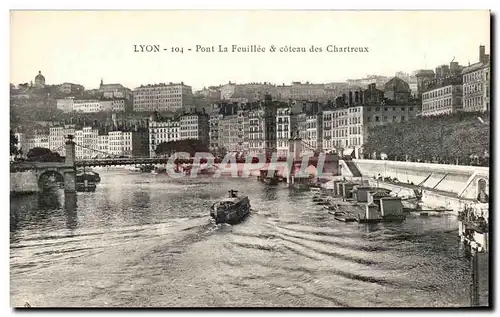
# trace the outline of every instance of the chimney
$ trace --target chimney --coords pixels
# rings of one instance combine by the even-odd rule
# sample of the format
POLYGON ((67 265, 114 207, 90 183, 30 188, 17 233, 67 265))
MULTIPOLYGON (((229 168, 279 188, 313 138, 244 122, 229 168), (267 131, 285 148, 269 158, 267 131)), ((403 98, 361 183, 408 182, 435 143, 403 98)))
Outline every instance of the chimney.
POLYGON ((459 66, 458 62, 450 62, 450 71, 453 73, 457 72, 459 68, 459 66))
POLYGON ((435 69, 436 75, 436 79, 441 78, 442 76, 442 68, 440 67, 436 67, 435 69))
POLYGON ((485 47, 484 45, 480 45, 479 50, 479 61, 481 62, 485 62, 485 47))

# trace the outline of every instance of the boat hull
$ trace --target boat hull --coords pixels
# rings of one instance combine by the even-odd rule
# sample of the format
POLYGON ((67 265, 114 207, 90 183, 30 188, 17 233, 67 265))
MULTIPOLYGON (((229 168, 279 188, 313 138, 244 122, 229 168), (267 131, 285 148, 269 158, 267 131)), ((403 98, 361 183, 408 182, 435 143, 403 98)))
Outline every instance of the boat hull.
POLYGON ((358 222, 361 223, 378 223, 382 222, 382 219, 380 218, 376 218, 372 219, 359 219, 358 222))
POLYGON ((251 207, 248 198, 245 198, 233 206, 227 208, 223 210, 216 210, 212 209, 210 215, 214 219, 216 224, 222 223, 233 224, 237 224, 244 220, 250 213, 250 209, 251 207))

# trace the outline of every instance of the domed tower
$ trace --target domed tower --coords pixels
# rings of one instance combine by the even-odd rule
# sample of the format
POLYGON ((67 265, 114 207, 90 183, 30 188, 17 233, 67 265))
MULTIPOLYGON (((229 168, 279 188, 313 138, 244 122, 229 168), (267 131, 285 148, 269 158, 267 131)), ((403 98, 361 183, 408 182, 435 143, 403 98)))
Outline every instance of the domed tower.
POLYGON ((38 74, 35 78, 35 88, 44 88, 45 86, 45 78, 41 73, 41 71, 40 70, 38 74))
POLYGON ((411 90, 409 84, 403 80, 397 77, 395 77, 390 80, 384 85, 384 97, 390 100, 394 101, 398 103, 406 103, 409 101, 411 94, 411 90))

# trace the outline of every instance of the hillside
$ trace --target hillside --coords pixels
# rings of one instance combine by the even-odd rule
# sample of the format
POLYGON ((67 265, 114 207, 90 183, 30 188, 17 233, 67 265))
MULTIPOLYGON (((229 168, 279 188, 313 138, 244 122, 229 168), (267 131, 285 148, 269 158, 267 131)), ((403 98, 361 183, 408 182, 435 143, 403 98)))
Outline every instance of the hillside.
POLYGON ((460 113, 452 115, 418 118, 409 122, 398 123, 376 127, 370 130, 369 136, 363 147, 366 156, 374 152, 387 154, 390 160, 406 160, 407 156, 410 161, 424 161, 454 164, 488 165, 490 150, 490 113, 460 113), (484 124, 477 118, 483 119, 484 124))

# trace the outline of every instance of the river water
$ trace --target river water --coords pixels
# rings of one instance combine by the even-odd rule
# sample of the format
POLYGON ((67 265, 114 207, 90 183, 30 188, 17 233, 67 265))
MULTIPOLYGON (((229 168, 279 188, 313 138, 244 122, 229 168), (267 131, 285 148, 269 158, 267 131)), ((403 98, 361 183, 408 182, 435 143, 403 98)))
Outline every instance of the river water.
POLYGON ((251 179, 223 179, 203 178, 171 179, 164 174, 156 175, 117 171, 101 171, 102 180, 95 193, 36 195, 13 198, 11 202, 11 306, 22 306, 27 301, 33 306, 66 307, 128 307, 273 306, 320 307, 470 306, 471 261, 464 247, 459 243, 456 217, 408 217, 403 224, 374 224, 341 223, 311 201, 311 193, 291 191, 284 187, 270 187, 251 179), (209 206, 232 188, 250 197, 253 211, 251 216, 238 226, 214 225, 209 220, 209 206))

